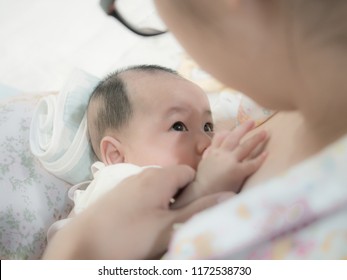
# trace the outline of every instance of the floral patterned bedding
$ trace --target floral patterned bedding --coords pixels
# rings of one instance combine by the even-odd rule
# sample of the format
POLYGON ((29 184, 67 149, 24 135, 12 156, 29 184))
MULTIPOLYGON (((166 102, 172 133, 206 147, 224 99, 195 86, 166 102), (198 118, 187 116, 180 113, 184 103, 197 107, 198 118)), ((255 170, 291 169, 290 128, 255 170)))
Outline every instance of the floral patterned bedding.
POLYGON ((0 217, 0 259, 37 259, 41 257, 46 244, 46 230, 53 222, 66 216, 70 210, 71 206, 67 196, 68 184, 58 179, 43 169, 31 153, 29 147, 29 130, 32 113, 41 95, 25 94, 10 98, 0 99, 0 217))

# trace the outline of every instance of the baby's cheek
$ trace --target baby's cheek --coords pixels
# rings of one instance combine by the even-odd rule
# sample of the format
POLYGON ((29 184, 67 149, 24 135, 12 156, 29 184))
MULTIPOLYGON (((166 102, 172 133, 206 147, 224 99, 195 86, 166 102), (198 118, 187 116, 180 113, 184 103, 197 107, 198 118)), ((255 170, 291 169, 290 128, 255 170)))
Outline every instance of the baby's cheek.
POLYGON ((187 165, 195 169, 196 169, 198 162, 195 160, 194 160, 192 156, 187 154, 174 154, 170 153, 165 155, 163 154, 157 157, 157 163, 164 167, 164 166, 181 165, 179 164, 187 165))
POLYGON ((195 170, 197 170, 198 165, 202 158, 199 156, 189 155, 191 156, 185 155, 185 157, 180 161, 177 163, 187 165, 191 167, 195 170))
POLYGON ((168 151, 169 152, 163 151, 165 152, 153 152, 151 155, 150 159, 148 159, 147 163, 149 163, 153 165, 158 165, 164 167, 169 166, 176 165, 180 163, 180 159, 174 154, 168 151))

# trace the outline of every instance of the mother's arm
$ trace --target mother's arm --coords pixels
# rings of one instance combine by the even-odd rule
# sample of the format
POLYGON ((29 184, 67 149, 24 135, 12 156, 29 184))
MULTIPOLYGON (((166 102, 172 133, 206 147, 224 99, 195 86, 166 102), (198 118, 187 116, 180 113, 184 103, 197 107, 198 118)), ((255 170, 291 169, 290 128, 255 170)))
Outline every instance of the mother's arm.
POLYGON ((140 174, 129 178, 111 191, 82 213, 78 215, 69 223, 54 235, 43 256, 44 259, 152 259, 164 253, 170 240, 173 224, 183 222, 198 212, 217 203, 228 194, 218 194, 205 197, 183 208, 176 210, 169 209, 169 201, 179 189, 191 182, 196 174, 189 166, 174 166, 172 167, 147 169, 140 174))

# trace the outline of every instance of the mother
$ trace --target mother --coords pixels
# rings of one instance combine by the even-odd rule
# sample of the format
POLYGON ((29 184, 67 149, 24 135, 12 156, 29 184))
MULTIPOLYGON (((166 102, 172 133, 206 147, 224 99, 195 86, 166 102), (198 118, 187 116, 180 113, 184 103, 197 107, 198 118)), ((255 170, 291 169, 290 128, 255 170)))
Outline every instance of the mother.
POLYGON ((345 76, 347 71, 347 21, 347 2, 342 0, 272 0, 268 1, 254 0, 227 0, 223 1, 195 0, 181 1, 157 0, 156 4, 163 19, 171 31, 195 60, 205 69, 225 84, 243 92, 263 106, 280 112, 263 125, 272 133, 268 147, 269 157, 259 171, 247 182, 246 187, 261 183, 256 189, 242 194, 219 209, 196 219, 194 226, 198 233, 191 233, 182 229, 171 246, 170 257, 178 258, 195 257, 202 258, 214 256, 223 257, 310 258, 341 258, 347 256, 347 244, 343 239, 347 232, 347 178, 344 171, 347 166, 347 85, 345 76), (188 253, 178 251, 183 242, 192 242, 205 234, 213 240, 206 254, 206 245, 198 244, 188 253), (245 237, 240 237, 241 233, 256 227, 263 227, 263 233, 249 234, 245 237), (231 213, 216 223, 206 225, 206 221, 212 220, 223 213, 231 213), (282 174, 295 164, 295 168, 267 183, 263 183, 272 176, 282 174), (241 206, 247 221, 238 216, 236 209, 241 206), (228 228, 232 237, 225 237, 228 228), (207 230, 212 226, 216 226, 217 230, 207 230), (303 161, 314 155, 314 160, 303 161), (290 215, 297 215, 292 220, 290 215))

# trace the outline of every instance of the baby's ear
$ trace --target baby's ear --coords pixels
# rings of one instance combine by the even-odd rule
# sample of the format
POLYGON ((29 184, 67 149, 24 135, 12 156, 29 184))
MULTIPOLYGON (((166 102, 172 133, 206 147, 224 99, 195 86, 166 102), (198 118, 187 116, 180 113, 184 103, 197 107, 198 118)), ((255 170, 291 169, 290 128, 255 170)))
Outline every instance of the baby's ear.
POLYGON ((125 162, 124 161, 124 156, 122 147, 120 142, 116 139, 110 136, 106 136, 101 140, 100 147, 101 158, 104 164, 108 165, 125 162))

